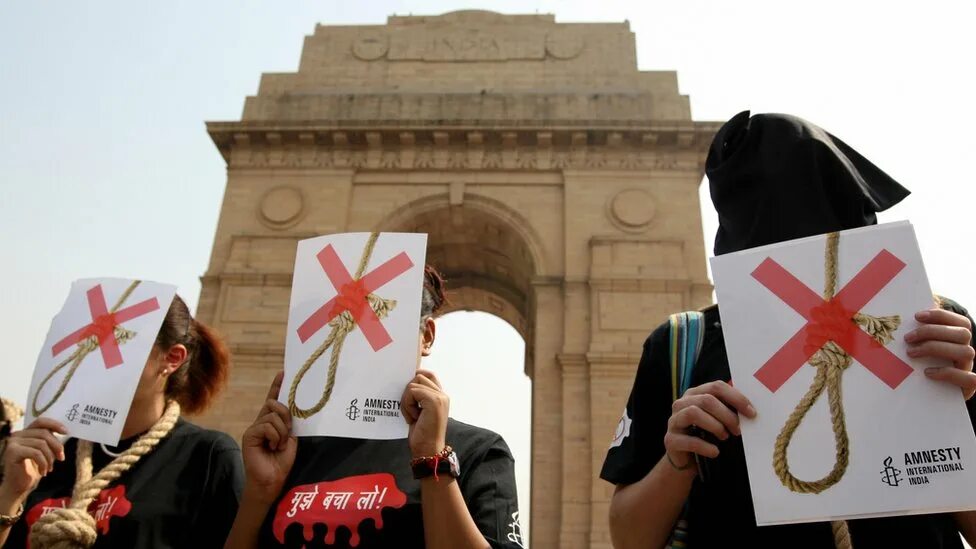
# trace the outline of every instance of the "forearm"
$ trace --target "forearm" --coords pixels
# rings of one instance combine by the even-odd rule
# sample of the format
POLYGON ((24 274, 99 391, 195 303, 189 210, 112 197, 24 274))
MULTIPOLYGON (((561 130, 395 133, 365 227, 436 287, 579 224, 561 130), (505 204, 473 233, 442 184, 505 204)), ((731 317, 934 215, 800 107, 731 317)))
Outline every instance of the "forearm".
POLYGON ((976 511, 965 511, 953 513, 953 517, 957 525, 959 531, 970 546, 976 546, 976 511))
MULTIPOLYGON (((5 515, 14 515, 23 511, 22 506, 26 498, 27 494, 19 495, 11 494, 4 490, 2 484, 0 484, 0 514, 5 515)), ((0 526, 0 547, 4 546, 13 525, 5 527, 0 526)))
POLYGON ((260 529, 273 503, 264 501, 253 494, 249 489, 245 486, 240 506, 225 544, 225 549, 257 549, 260 529))
POLYGON ((684 503, 688 496, 696 473, 694 465, 685 471, 676 471, 663 456, 653 469, 641 480, 633 484, 618 487, 612 498, 610 508, 610 528, 613 545, 619 549, 636 549, 659 548, 665 545, 676 521, 679 517, 684 503))
POLYGON ((456 479, 443 475, 438 479, 430 477, 421 480, 421 498, 426 547, 430 549, 483 549, 490 546, 477 527, 465 503, 456 479))

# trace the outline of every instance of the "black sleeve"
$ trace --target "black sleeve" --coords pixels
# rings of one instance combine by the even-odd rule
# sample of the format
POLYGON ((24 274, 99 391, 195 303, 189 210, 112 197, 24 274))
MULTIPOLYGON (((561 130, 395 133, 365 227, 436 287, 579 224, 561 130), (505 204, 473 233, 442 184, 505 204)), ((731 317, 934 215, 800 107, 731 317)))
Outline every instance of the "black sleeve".
POLYGON ((669 355, 669 325, 665 323, 656 329, 645 342, 631 393, 622 417, 618 424, 600 474, 601 478, 613 484, 630 484, 641 480, 664 455, 664 438, 671 413, 672 395, 669 355))
POLYGON ((241 453, 235 442, 229 436, 223 435, 211 446, 209 457, 209 473, 199 504, 197 517, 192 526, 193 532, 191 536, 195 546, 204 547, 223 547, 237 513, 244 481, 244 474, 241 453))
POLYGON ((492 548, 514 549, 523 547, 521 526, 519 522, 519 515, 514 463, 511 453, 503 439, 496 435, 481 461, 475 465, 461 480, 461 490, 470 513, 477 526, 492 548))
MULTIPOLYGON (((976 322, 974 322, 972 317, 966 309, 956 302, 946 298, 940 297, 942 308, 965 316, 970 320, 971 326, 976 327, 976 322)), ((975 432, 976 430, 976 396, 969 399, 966 403, 967 409, 975 432)), ((976 329, 973 329, 973 336, 970 342, 970 346, 976 349, 976 329)))

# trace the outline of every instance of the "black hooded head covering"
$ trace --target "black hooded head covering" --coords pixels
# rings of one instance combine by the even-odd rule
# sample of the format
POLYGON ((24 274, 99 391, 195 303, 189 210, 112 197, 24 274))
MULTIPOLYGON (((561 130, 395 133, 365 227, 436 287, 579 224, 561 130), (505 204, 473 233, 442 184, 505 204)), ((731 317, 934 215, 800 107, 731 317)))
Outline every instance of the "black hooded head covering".
POLYGON ((750 111, 743 111, 723 125, 712 142, 706 164, 712 201, 719 217, 719 227, 715 238, 714 253, 718 255, 793 239, 876 224, 876 212, 883 211, 900 202, 910 192, 843 142, 817 126, 799 118, 781 114, 760 114, 750 117, 750 111))

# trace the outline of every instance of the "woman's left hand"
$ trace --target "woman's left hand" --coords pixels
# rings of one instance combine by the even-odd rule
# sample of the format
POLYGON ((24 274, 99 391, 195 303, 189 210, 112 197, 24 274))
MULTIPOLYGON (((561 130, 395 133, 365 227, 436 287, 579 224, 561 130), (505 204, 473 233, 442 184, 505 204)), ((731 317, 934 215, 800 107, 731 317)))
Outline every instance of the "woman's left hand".
POLYGON ((972 325, 967 317, 941 308, 918 312, 915 316, 920 325, 917 329, 905 335, 905 340, 908 345, 908 355, 913 358, 932 357, 951 361, 953 367, 941 367, 927 368, 924 374, 931 379, 948 383, 960 387, 967 401, 976 393, 976 373, 973 373, 975 349, 971 346, 972 336, 972 325))
POLYGON ((408 441, 413 458, 432 456, 442 451, 446 445, 446 431, 449 413, 450 398, 442 389, 439 381, 434 373, 420 368, 407 386, 401 399, 401 412, 409 426, 408 441))

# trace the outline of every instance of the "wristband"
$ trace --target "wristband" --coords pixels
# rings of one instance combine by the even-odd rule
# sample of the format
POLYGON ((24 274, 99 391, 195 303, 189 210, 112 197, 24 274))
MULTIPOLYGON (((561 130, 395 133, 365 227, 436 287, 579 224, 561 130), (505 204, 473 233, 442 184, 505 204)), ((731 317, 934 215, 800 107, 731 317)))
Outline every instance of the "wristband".
POLYGON ((19 509, 16 514, 12 515, 8 515, 0 514, 0 528, 6 528, 11 526, 17 522, 21 517, 23 513, 24 509, 23 504, 21 504, 19 509))
POLYGON ((679 471, 683 471, 688 470, 691 466, 694 460, 690 459, 683 466, 679 466, 673 461, 668 452, 665 452, 665 456, 669 463, 675 470, 679 471))
POLYGON ((421 457, 412 459, 410 463, 414 478, 421 479, 434 476, 435 480, 439 480, 439 474, 446 474, 454 478, 458 478, 460 474, 460 469, 458 459, 456 454, 450 446, 446 446, 442 451, 432 456, 421 457))

